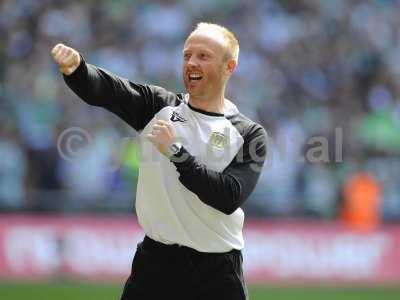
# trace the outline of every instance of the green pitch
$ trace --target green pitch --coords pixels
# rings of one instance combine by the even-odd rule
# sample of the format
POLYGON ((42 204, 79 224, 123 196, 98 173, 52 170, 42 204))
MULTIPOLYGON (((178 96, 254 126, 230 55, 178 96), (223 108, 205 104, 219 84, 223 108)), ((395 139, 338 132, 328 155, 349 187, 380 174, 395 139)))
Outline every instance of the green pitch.
MULTIPOLYGON (((123 286, 108 284, 104 285, 84 283, 57 281, 58 282, 40 283, 21 283, 15 282, 11 283, 3 282, 0 283, 0 299, 15 300, 29 299, 30 300, 83 300, 118 300, 123 286)), ((389 288, 379 287, 357 287, 337 288, 329 287, 310 287, 306 288, 298 287, 267 287, 260 286, 256 287, 250 287, 250 300, 266 300, 270 299, 277 300, 400 300, 400 288, 388 287, 389 288)))

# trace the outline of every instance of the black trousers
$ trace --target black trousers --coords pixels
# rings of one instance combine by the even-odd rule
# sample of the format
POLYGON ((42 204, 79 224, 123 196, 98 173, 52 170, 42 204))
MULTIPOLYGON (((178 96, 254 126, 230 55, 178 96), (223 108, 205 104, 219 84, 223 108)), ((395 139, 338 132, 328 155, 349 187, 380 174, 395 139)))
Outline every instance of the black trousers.
POLYGON ((176 245, 166 245, 145 237, 143 242, 139 243, 133 260, 131 273, 125 285, 121 300, 157 300, 161 299, 204 300, 247 300, 247 291, 243 277, 242 265, 243 259, 241 251, 235 250, 225 253, 202 253, 187 247, 176 245))

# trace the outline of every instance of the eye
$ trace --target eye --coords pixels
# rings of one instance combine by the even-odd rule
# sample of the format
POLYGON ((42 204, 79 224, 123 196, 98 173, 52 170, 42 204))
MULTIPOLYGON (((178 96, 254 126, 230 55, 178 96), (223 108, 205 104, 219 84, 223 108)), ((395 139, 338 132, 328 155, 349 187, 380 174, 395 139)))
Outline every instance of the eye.
POLYGON ((199 55, 200 59, 204 59, 203 60, 208 58, 208 55, 205 53, 200 53, 199 55))
POLYGON ((184 56, 184 60, 188 60, 190 58, 191 54, 189 53, 185 53, 184 56))

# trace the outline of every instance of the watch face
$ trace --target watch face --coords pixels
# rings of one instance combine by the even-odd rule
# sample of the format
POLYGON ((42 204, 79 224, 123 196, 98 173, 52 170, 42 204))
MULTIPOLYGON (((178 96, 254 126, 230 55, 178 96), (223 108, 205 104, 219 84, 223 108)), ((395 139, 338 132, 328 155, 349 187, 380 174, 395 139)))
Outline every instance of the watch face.
POLYGON ((178 145, 175 143, 171 145, 170 148, 170 149, 173 154, 177 154, 178 153, 180 149, 179 145, 178 145))

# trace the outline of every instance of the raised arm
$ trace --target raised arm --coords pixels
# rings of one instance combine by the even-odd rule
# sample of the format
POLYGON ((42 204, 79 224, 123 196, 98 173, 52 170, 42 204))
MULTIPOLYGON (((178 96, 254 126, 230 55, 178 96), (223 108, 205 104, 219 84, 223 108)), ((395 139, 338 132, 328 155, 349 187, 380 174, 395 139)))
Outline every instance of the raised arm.
POLYGON ((160 109, 168 105, 176 105, 177 100, 177 95, 157 86, 137 84, 90 64, 86 63, 82 56, 74 49, 62 44, 57 44, 51 51, 54 61, 57 63, 66 83, 74 92, 79 97, 88 104, 102 107, 114 113, 130 125, 137 130, 143 129, 146 125, 160 109))

